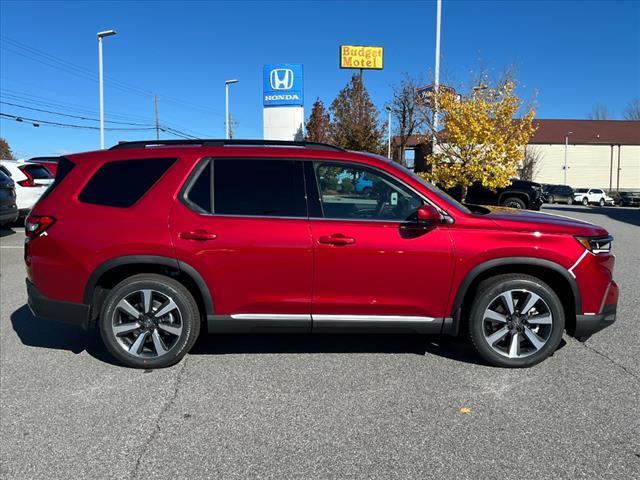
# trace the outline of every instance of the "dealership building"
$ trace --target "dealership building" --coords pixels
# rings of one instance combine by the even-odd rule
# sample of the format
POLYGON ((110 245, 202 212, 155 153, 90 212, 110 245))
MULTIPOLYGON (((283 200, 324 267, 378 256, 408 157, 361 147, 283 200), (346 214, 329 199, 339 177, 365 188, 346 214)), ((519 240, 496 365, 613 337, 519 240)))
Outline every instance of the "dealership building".
MULTIPOLYGON (((534 151, 538 154, 539 162, 534 174, 534 180, 541 183, 565 184, 565 155, 566 157, 566 184, 575 188, 584 187, 601 188, 607 190, 640 190, 640 121, 539 119, 534 121, 537 128, 526 148, 534 151)), ((425 137, 410 137, 404 159, 409 167, 414 163, 419 166, 423 157, 428 151, 428 147, 420 143, 425 137)))

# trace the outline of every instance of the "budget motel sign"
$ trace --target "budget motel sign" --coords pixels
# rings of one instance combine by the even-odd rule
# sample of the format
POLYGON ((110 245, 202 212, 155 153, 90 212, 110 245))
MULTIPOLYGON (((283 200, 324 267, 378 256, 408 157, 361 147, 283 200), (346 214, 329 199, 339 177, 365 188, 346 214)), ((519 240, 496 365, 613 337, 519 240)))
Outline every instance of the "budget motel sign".
POLYGON ((383 70, 383 47, 379 46, 366 46, 340 45, 340 68, 353 69, 372 69, 383 70))

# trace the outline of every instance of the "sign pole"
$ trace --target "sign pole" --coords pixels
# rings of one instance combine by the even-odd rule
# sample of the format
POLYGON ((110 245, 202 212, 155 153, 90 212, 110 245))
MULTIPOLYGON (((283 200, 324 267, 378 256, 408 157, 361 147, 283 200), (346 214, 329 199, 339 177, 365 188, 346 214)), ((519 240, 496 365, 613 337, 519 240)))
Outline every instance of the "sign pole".
POLYGON ((436 31, 435 62, 434 94, 433 124, 434 128, 432 143, 432 154, 435 154, 437 144, 438 122, 438 98, 440 66, 440 43, 441 21, 441 0, 437 0, 436 31))

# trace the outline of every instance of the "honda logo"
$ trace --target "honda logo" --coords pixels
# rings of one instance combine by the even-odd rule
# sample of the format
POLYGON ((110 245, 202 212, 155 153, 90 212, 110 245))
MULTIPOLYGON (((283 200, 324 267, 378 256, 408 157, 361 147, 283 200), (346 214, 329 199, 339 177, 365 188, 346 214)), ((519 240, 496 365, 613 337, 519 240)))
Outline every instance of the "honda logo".
POLYGON ((273 90, 289 90, 293 88, 294 78, 293 71, 290 69, 273 69, 270 73, 270 85, 273 90))

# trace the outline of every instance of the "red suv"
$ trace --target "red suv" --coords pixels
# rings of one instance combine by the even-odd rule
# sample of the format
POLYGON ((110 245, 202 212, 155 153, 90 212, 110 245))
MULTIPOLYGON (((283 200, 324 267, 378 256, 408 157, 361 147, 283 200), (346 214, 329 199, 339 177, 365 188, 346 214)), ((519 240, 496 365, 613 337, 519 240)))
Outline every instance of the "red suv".
POLYGON ((55 182, 34 208, 27 222, 25 255, 29 304, 35 315, 75 323, 87 328, 97 327, 108 350, 125 365, 145 368, 162 367, 178 362, 192 347, 202 328, 210 332, 406 332, 468 335, 481 356, 490 364, 506 367, 527 367, 542 361, 557 349, 564 330, 581 340, 615 322, 618 287, 611 277, 615 258, 610 252, 612 238, 604 228, 564 217, 511 209, 464 206, 404 168, 385 158, 307 142, 197 140, 123 143, 108 150, 67 156, 60 159, 55 182), (356 189, 359 178, 371 180, 371 189, 356 189))

